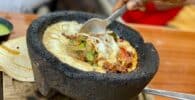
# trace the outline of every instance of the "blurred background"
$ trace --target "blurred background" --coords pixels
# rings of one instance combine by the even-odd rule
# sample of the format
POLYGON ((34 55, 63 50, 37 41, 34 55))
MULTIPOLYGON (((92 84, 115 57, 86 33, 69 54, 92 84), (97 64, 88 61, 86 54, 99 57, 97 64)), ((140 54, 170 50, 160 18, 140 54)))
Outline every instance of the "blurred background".
MULTIPOLYGON (((195 25, 194 21, 195 19, 195 6, 192 4, 195 4, 195 0, 184 0, 191 3, 187 5, 184 5, 172 7, 171 8, 172 4, 165 5, 159 4, 155 4, 149 1, 154 1, 152 0, 148 0, 149 2, 145 4, 145 9, 141 11, 136 10, 134 11, 127 11, 121 18, 123 22, 127 23, 144 24, 149 25, 164 26, 168 27, 175 28, 187 31, 195 31, 194 27, 195 25), (165 9, 163 10, 158 10, 160 9, 165 9)), ((39 16, 46 14, 50 12, 60 11, 67 10, 83 11, 87 12, 94 13, 106 16, 110 15, 112 13, 112 9, 115 4, 117 0, 0 0, 0 12, 4 12, 25 13, 31 13, 41 15, 39 16)), ((164 1, 168 1, 166 0, 161 0, 164 1)), ((154 0, 157 1, 159 0, 154 0)), ((173 1, 175 0, 170 0, 173 1)))
POLYGON ((115 2, 117 0, 0 0, 0 1, 4 3, 0 3, 0 11, 10 12, 25 13, 33 13, 42 15, 47 13, 50 12, 65 10, 70 10, 83 11, 87 12, 96 13, 104 15, 107 15, 111 13, 112 6, 115 2))

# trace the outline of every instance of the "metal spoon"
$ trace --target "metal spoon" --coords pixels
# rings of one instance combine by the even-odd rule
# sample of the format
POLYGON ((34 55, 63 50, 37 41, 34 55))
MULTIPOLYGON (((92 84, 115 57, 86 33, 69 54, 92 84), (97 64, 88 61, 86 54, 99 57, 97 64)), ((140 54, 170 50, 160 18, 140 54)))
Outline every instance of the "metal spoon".
POLYGON ((145 88, 143 91, 144 93, 156 95, 167 97, 175 99, 184 100, 195 100, 195 95, 191 94, 183 93, 176 92, 163 90, 153 89, 149 88, 145 88))
MULTIPOLYGON (((127 9, 127 5, 125 5, 124 6, 114 12, 112 15, 105 19, 93 18, 84 23, 84 24, 80 30, 80 33, 90 33, 97 34, 97 33, 101 34, 106 32, 106 29, 109 24, 114 20, 123 14, 127 9)), ((132 9, 142 0, 132 0, 130 4, 128 4, 128 6, 132 8, 132 9)))

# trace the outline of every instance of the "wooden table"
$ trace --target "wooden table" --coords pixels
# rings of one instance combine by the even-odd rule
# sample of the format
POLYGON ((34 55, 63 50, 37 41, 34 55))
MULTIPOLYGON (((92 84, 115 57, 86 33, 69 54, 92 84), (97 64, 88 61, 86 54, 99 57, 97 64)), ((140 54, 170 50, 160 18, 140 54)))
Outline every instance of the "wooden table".
MULTIPOLYGON (((146 42, 150 42, 154 44, 157 49, 160 56, 160 63, 159 70, 154 78, 149 85, 150 87, 155 88, 168 90, 180 92, 192 93, 195 94, 195 32, 187 32, 173 29, 160 27, 143 25, 129 24, 129 26, 134 28, 135 29, 140 32, 146 42)), ((13 33, 10 38, 14 38, 25 35, 26 34, 26 30, 29 25, 32 21, 34 19, 38 17, 36 15, 16 14, 4 13, 0 12, 0 17, 3 17, 11 21, 14 25, 14 29, 13 33)), ((157 100, 167 100, 167 98, 157 97, 156 96, 157 100)))

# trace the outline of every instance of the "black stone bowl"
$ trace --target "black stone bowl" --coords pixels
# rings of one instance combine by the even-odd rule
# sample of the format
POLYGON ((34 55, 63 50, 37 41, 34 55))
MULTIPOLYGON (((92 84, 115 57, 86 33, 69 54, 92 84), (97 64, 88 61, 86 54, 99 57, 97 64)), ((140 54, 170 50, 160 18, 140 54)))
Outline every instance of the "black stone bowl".
POLYGON ((128 100, 133 97, 138 95, 151 80, 157 71, 159 62, 158 54, 156 50, 151 43, 145 43, 139 33, 132 29, 116 21, 111 24, 108 28, 118 34, 122 38, 130 42, 136 49, 138 53, 138 62, 137 69, 129 73, 123 74, 109 73, 103 74, 95 72, 87 72, 76 69, 65 63, 63 63, 58 59, 51 53, 46 49, 42 42, 43 34, 47 27, 51 25, 60 21, 76 21, 80 23, 83 23, 89 19, 93 17, 101 17, 96 15, 82 12, 65 11, 63 12, 58 12, 49 14, 45 16, 41 17, 34 21, 29 27, 27 33, 27 44, 29 52, 30 57, 32 61, 33 71, 34 71, 35 79, 38 88, 41 93, 46 96, 53 91, 56 91, 77 100, 128 100))

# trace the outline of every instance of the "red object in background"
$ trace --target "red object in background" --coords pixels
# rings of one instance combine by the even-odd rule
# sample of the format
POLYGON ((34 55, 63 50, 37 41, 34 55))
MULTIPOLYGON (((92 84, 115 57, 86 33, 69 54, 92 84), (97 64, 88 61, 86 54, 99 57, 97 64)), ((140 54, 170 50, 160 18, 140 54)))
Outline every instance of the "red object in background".
POLYGON ((167 10, 160 11, 156 9, 154 4, 150 2, 146 4, 146 9, 143 13, 143 11, 134 10, 136 11, 127 11, 122 17, 125 22, 132 23, 140 23, 144 24, 157 25, 166 25, 168 21, 170 21, 172 19, 178 14, 182 7, 178 7, 167 10))

